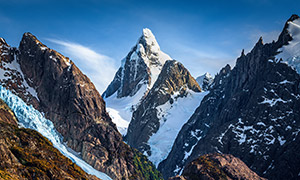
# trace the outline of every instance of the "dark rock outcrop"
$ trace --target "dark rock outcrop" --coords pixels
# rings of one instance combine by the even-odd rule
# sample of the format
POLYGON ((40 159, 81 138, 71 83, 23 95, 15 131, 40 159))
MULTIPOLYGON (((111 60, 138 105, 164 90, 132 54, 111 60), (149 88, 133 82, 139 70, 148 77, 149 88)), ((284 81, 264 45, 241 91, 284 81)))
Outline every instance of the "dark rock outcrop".
POLYGON ((273 42, 268 44, 264 44, 261 37, 251 52, 246 55, 242 53, 241 57, 237 59, 236 66, 231 70, 229 66, 224 67, 215 78, 209 93, 203 100, 193 115, 183 127, 177 137, 173 147, 167 159, 160 164, 159 168, 163 173, 165 178, 178 174, 189 162, 203 154, 218 152, 231 154, 238 157, 260 176, 272 179, 298 179, 300 170, 300 155, 296 149, 299 148, 300 140, 299 134, 300 126, 300 75, 290 66, 274 58, 280 52, 280 48, 287 44, 293 39, 287 28, 289 27, 291 21, 298 19, 300 17, 293 15, 286 24, 277 42, 273 42))
POLYGON ((14 114, 4 102, 0 100, 0 150, 0 179, 9 180, 16 180, 39 179, 43 180, 50 179, 63 179, 77 180, 79 179, 84 180, 88 179, 93 180, 99 179, 94 176, 89 175, 86 173, 69 159, 64 156, 56 149, 51 145, 53 144, 36 131, 17 127, 17 120, 14 114))
POLYGON ((265 178, 260 178, 257 174, 247 167, 248 166, 239 159, 229 154, 215 154, 210 154, 201 156, 191 162, 185 167, 181 176, 176 176, 168 179, 171 180, 227 180, 265 180, 265 178))
POLYGON ((186 68, 180 63, 175 60, 168 60, 165 64, 157 80, 145 98, 143 98, 136 110, 133 112, 133 116, 129 126, 128 132, 126 136, 126 139, 129 145, 136 148, 142 152, 147 152, 148 155, 151 155, 150 147, 147 143, 149 139, 153 134, 157 132, 160 127, 161 120, 158 118, 158 114, 157 107, 164 104, 169 101, 171 105, 178 98, 186 96, 189 90, 200 93, 201 89, 196 81, 190 74, 186 68), (175 93, 179 93, 176 97, 172 97, 175 93))

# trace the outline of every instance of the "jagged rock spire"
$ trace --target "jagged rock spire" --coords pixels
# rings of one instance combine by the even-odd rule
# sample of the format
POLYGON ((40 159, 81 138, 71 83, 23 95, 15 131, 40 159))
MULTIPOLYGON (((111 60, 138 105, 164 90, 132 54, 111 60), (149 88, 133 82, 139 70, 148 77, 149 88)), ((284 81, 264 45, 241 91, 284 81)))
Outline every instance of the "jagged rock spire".
POLYGON ((118 98, 135 95, 141 88, 142 86, 146 85, 148 90, 152 87, 156 80, 166 60, 171 60, 171 57, 161 51, 159 46, 153 34, 150 29, 145 28, 143 31, 142 36, 138 39, 137 43, 131 50, 126 57, 122 60, 122 64, 115 76, 114 79, 103 94, 103 97, 106 98, 116 93, 118 98))

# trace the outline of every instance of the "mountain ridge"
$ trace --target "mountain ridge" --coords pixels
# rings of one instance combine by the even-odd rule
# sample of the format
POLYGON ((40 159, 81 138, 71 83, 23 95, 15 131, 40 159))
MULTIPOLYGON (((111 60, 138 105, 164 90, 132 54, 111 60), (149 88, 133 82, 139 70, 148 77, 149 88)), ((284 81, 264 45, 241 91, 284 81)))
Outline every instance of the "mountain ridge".
POLYGON ((297 143, 299 139, 297 133, 300 128, 298 119, 299 115, 299 75, 292 66, 287 63, 276 61, 276 56, 281 53, 280 48, 287 46, 293 39, 288 30, 288 25, 291 19, 294 21, 300 17, 292 16, 287 22, 277 41, 272 43, 264 44, 261 37, 251 51, 246 55, 242 53, 236 62, 236 66, 231 70, 230 66, 224 67, 215 78, 209 93, 203 100, 197 110, 183 127, 177 137, 173 147, 167 159, 160 164, 158 168, 163 172, 165 178, 179 173, 187 163, 199 156, 204 154, 217 152, 222 153, 230 153, 244 161, 250 168, 260 175, 267 178, 278 179, 286 178, 291 179, 296 179, 299 169, 297 160, 290 158, 296 154, 295 149, 290 147, 298 147, 297 143), (196 136, 189 136, 190 132, 194 132, 196 136), (289 168, 283 168, 284 164, 289 168), (185 142, 188 146, 184 146, 185 142))

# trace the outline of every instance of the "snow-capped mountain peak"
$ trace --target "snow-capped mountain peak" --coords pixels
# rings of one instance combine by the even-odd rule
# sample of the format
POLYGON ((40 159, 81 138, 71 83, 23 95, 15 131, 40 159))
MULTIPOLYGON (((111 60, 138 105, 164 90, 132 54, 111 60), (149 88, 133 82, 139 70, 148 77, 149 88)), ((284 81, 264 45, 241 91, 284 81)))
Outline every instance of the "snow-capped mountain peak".
POLYGON ((149 91, 153 86, 157 79, 161 71, 163 66, 167 60, 172 60, 171 57, 160 50, 160 47, 155 37, 149 28, 144 28, 141 36, 131 50, 127 55, 122 61, 121 66, 116 73, 114 78, 106 90, 103 95, 106 101, 107 108, 114 121, 117 125, 121 133, 125 135, 127 130, 126 130, 131 119, 132 113, 135 107, 140 101, 149 91))
POLYGON ((172 59, 171 57, 160 50, 160 47, 155 37, 150 29, 146 28, 144 30, 143 28, 143 33, 138 42, 136 46, 136 53, 132 55, 133 59, 136 57, 136 54, 138 55, 142 58, 145 64, 146 64, 150 71, 150 78, 149 89, 153 86, 165 62, 172 59))
POLYGON ((141 88, 143 84, 147 84, 149 90, 152 87, 158 76, 165 62, 165 61, 173 59, 170 56, 161 51, 158 43, 150 29, 144 28, 141 36, 131 50, 127 55, 122 61, 121 66, 117 72, 114 79, 103 94, 104 97, 106 98, 116 93, 119 98, 130 96, 134 96, 141 88))
POLYGON ((156 52, 159 51, 160 51, 160 47, 157 41, 156 40, 156 39, 151 30, 147 28, 144 28, 143 30, 143 34, 141 38, 142 39, 146 41, 146 44, 150 46, 152 51, 156 52))

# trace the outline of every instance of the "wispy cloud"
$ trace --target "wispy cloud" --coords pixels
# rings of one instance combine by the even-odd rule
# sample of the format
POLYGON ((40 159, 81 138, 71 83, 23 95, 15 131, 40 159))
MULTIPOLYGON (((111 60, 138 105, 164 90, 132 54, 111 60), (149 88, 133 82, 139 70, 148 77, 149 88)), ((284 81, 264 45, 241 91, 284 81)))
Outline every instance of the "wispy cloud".
POLYGON ((276 41, 280 33, 280 31, 275 31, 277 30, 266 32, 262 31, 262 30, 257 29, 250 32, 249 40, 250 38, 251 42, 256 43, 260 37, 264 37, 263 38, 264 43, 269 43, 273 41, 274 40, 276 41))
POLYGON ((274 40, 275 41, 278 39, 280 32, 279 30, 268 31, 264 31, 258 28, 254 27, 250 25, 248 26, 248 30, 244 31, 244 36, 246 36, 248 41, 246 43, 245 41, 244 48, 245 52, 247 53, 251 51, 256 43, 257 43, 260 37, 262 37, 264 43, 270 43, 274 40))
POLYGON ((220 69, 226 65, 226 64, 230 64, 233 67, 236 57, 227 54, 219 49, 215 49, 206 47, 193 48, 195 47, 177 43, 173 43, 174 48, 176 48, 178 52, 173 58, 175 57, 175 59, 179 58, 178 60, 184 63, 184 64, 195 77, 203 74, 207 72, 211 73, 212 75, 218 73, 220 69))
POLYGON ((98 91, 101 93, 105 90, 109 83, 111 82, 116 71, 116 68, 115 61, 111 58, 105 55, 96 52, 88 47, 86 47, 80 44, 72 42, 65 41, 54 39, 45 39, 55 44, 59 45, 58 50, 62 52, 64 55, 69 56, 78 67, 90 78, 95 85, 98 91))

